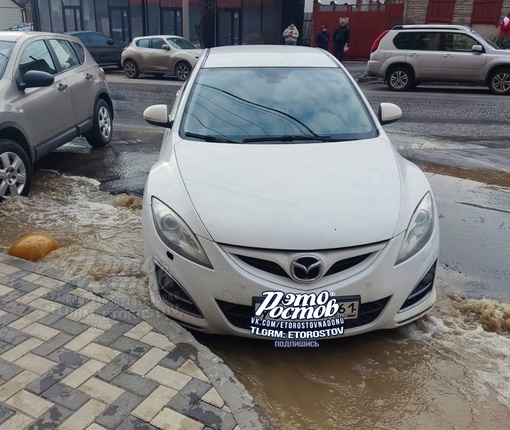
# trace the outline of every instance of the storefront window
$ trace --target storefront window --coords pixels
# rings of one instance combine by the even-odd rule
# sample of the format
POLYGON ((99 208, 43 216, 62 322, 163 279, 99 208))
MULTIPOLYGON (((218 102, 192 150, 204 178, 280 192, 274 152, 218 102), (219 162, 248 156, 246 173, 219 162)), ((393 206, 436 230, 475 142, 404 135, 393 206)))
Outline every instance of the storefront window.
POLYGON ((110 29, 112 38, 119 41, 129 42, 131 39, 131 16, 128 0, 109 0, 109 15, 111 28, 110 29))
POLYGON ((109 20, 109 16, 107 7, 108 5, 106 1, 102 0, 95 0, 95 7, 96 25, 97 31, 98 31, 110 37, 111 37, 110 31, 109 20))
POLYGON ((130 0, 130 7, 131 27, 131 31, 130 40, 135 37, 143 35, 143 20, 141 2, 140 0, 130 0))
POLYGON ((51 0, 50 4, 51 22, 52 27, 51 30, 53 32, 60 33, 64 32, 63 10, 62 9, 63 5, 61 0, 51 0))
POLYGON ((92 0, 83 0, 82 4, 83 20, 83 28, 84 30, 95 31, 96 29, 95 19, 94 12, 94 5, 92 0))
POLYGON ((282 5, 281 0, 263 0, 262 13, 262 34, 265 44, 282 44, 282 35, 283 29, 280 28, 282 24, 281 25, 282 16, 281 18, 282 5))
POLYGON ((38 5, 39 17, 40 22, 39 23, 39 28, 41 31, 45 31, 52 32, 50 14, 49 0, 38 0, 37 5, 38 5))
POLYGON ((151 0, 147 5, 147 20, 148 26, 147 31, 149 35, 156 34, 160 34, 160 8, 157 0, 151 0))
POLYGON ((242 44, 258 44, 265 43, 262 34, 261 22, 262 16, 262 0, 251 0, 244 2, 242 13, 242 44))

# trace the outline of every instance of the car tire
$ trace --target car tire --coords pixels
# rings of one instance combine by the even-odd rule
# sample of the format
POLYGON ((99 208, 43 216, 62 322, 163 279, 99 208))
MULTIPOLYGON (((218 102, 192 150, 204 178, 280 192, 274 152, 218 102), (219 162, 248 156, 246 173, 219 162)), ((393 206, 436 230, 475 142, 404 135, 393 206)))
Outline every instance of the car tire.
POLYGON ((133 79, 137 78, 139 76, 139 72, 137 64, 132 60, 126 60, 123 65, 123 69, 125 73, 128 78, 133 79))
POLYGON ((174 73, 175 75, 179 81, 186 81, 191 71, 191 67, 188 63, 180 61, 175 67, 174 73))
POLYGON ((402 66, 398 66, 389 70, 387 74, 386 82, 388 87, 393 91, 405 91, 409 89, 413 86, 414 79, 411 71, 408 67, 402 66))
POLYGON ((104 99, 98 99, 95 106, 93 127, 85 136, 89 144, 93 147, 103 147, 109 144, 112 138, 113 128, 112 115, 110 107, 104 99))
POLYGON ((498 95, 506 95, 510 94, 510 69, 499 69, 493 72, 492 72, 489 78, 488 83, 489 88, 492 93, 498 95))
POLYGON ((30 190, 32 179, 32 165, 28 156, 24 149, 19 145, 13 141, 8 139, 0 139, 0 202, 7 199, 18 195, 27 196, 30 190))

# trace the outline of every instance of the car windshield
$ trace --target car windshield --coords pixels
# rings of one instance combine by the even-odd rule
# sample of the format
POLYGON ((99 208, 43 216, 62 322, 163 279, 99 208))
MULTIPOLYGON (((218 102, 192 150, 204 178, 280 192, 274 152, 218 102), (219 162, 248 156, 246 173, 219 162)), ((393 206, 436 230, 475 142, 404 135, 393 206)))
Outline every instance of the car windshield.
POLYGON ((256 142, 275 143, 290 142, 299 143, 356 140, 377 137, 377 130, 366 105, 345 73, 340 68, 317 68, 307 67, 285 68, 273 68, 220 68, 202 69, 196 79, 184 112, 180 131, 181 137, 216 142, 245 143, 256 142))
POLYGON ((2 78, 9 59, 13 48, 15 44, 14 42, 0 40, 0 78, 2 78))
POLYGON ((182 38, 167 38, 167 40, 172 47, 178 49, 196 49, 196 47, 187 40, 182 38))

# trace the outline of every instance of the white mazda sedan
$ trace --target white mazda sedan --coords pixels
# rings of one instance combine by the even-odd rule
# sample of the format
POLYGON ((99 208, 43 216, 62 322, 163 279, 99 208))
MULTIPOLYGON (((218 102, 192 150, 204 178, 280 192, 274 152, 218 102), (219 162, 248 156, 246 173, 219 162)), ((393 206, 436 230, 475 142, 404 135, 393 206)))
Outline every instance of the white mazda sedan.
POLYGON ((158 161, 151 170, 145 188, 143 206, 143 236, 151 299, 155 307, 186 327, 202 332, 271 339, 327 339, 398 327, 418 319, 433 308, 436 298, 434 283, 439 249, 438 214, 429 183, 421 170, 398 154, 380 125, 397 120, 403 114, 397 105, 382 102, 376 115, 351 76, 333 56, 322 50, 307 47, 254 45, 212 48, 203 52, 187 82, 179 92, 170 112, 165 104, 148 107, 143 115, 147 122, 167 128, 158 161))

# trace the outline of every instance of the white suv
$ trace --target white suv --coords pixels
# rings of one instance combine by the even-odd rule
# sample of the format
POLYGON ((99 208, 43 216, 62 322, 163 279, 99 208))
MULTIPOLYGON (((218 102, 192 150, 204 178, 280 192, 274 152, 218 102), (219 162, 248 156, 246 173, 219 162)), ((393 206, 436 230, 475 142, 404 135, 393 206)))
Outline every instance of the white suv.
POLYGON ((510 94, 510 50, 501 49, 468 27, 452 25, 399 25, 382 33, 373 44, 367 70, 370 74, 384 79, 391 90, 404 91, 423 82, 453 82, 458 83, 467 82, 488 86, 492 93, 500 95, 510 94))

